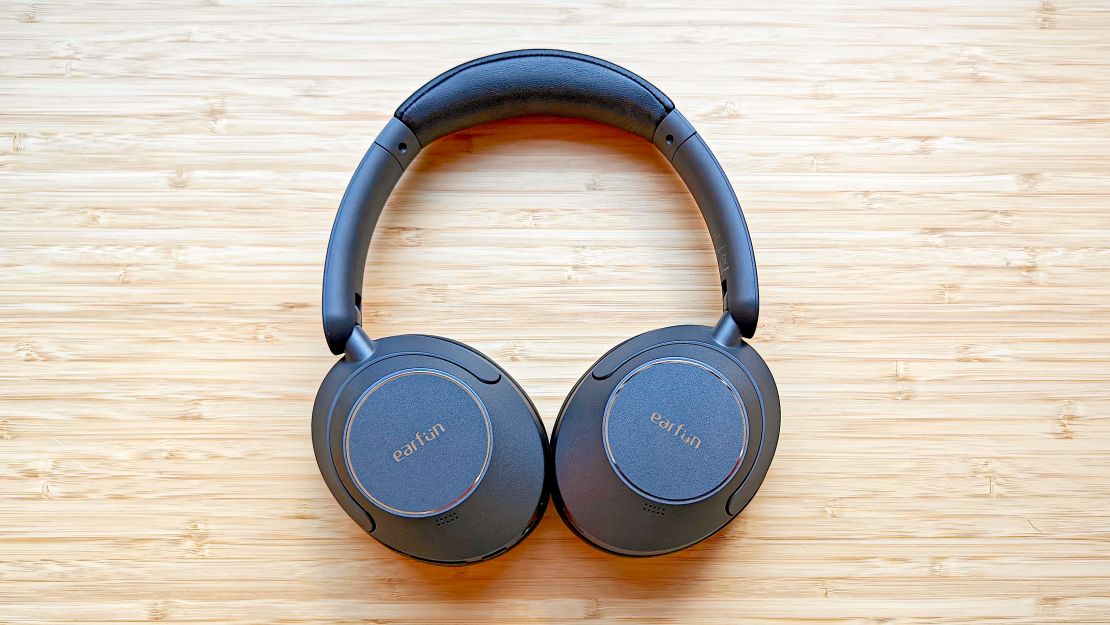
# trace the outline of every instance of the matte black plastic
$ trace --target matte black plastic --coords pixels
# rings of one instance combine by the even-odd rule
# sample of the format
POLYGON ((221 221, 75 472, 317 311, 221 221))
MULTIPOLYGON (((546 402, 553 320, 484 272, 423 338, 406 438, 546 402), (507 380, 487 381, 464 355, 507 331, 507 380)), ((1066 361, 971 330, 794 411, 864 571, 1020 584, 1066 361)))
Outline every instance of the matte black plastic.
POLYGON ((719 531, 741 511, 762 484, 777 445, 780 423, 780 409, 777 389, 767 366, 751 346, 742 341, 724 346, 714 338, 714 329, 704 326, 678 326, 647 332, 615 347, 578 381, 563 405, 552 435, 552 456, 554 464, 553 500, 561 516, 576 533, 595 546, 622 555, 647 556, 673 552, 698 542, 719 531), (615 471, 606 454, 600 433, 606 403, 620 380, 641 365, 662 358, 682 358, 705 363, 725 375, 739 393, 748 419, 748 445, 738 470, 723 488, 696 502, 670 505, 649 498, 629 487, 615 471), (599 379, 598 370, 610 372, 599 379))
POLYGON ((419 89, 397 109, 395 116, 411 128, 423 146, 453 132, 483 123, 511 117, 542 114, 589 119, 617 127, 650 140, 658 124, 675 106, 664 94, 644 79, 619 66, 591 56, 566 51, 533 49, 513 51, 483 57, 458 66, 441 74, 419 89))
POLYGON ((342 387, 363 363, 344 358, 339 360, 329 371, 318 390, 314 404, 311 426, 311 436, 317 464, 326 485, 343 510, 368 534, 372 534, 375 528, 374 521, 368 512, 356 503, 347 491, 340 479, 337 470, 330 457, 329 427, 330 411, 335 399, 342 387))
MULTIPOLYGON (((313 411, 313 445, 323 478, 342 508, 366 531, 391 548, 420 559, 443 564, 466 564, 498 555, 522 540, 544 515, 550 479, 559 512, 573 530, 597 547, 625 555, 655 555, 687 547, 722 529, 751 500, 764 479, 777 445, 780 418, 777 389, 765 362, 741 338, 753 336, 758 320, 758 285, 752 244, 737 198, 724 171, 692 125, 657 88, 629 71, 591 56, 552 50, 525 50, 481 58, 444 73, 413 94, 379 134, 352 177, 335 218, 325 266, 322 303, 325 334, 332 353, 345 353, 322 382, 313 411), (534 113, 586 118, 615 126, 651 141, 674 167, 689 188, 706 221, 717 256, 726 312, 716 327, 680 326, 649 332, 622 343, 603 356, 576 384, 557 419, 550 450, 542 423, 527 396, 507 373, 475 349, 447 339, 416 334, 372 340, 360 329, 363 277, 371 235, 391 191, 421 149, 444 134, 497 119, 534 113), (475 477, 442 486, 460 496, 412 498, 403 490, 435 484, 445 465, 412 461, 402 473, 378 457, 397 449, 376 439, 377 431, 360 421, 359 434, 345 434, 349 421, 407 406, 428 421, 440 407, 421 395, 418 408, 404 393, 359 414, 365 392, 411 372, 445 376, 474 391, 475 406, 489 418, 489 462, 475 477), (619 448, 606 447, 601 426, 610 401, 617 402, 617 386, 653 363, 689 362, 713 375, 689 375, 679 381, 652 379, 621 399, 637 415, 654 406, 656 389, 682 390, 682 398, 659 404, 691 426, 743 442, 732 470, 723 451, 691 470, 684 455, 641 452, 635 438, 659 433, 626 418, 619 448), (724 382, 732 395, 691 392, 687 387, 724 382), (685 470, 669 475, 651 464, 662 458, 685 470), (351 448, 350 435, 376 444, 351 448), (430 504, 408 510, 401 503, 430 504), (725 400, 736 403, 725 416, 725 400), (386 477, 367 487, 374 475, 386 477)), ((401 436, 406 420, 393 419, 387 438, 401 436)))
POLYGON ((372 356, 376 346, 375 342, 367 336, 361 328, 356 326, 347 341, 344 348, 344 355, 346 359, 352 362, 358 362, 366 360, 372 356))
POLYGON ((659 124, 652 138, 653 144, 669 161, 673 159, 675 152, 692 136, 696 134, 694 127, 676 108, 670 112, 659 124))
MULTIPOLYGON (((467 564, 499 555, 522 540, 541 519, 548 500, 546 471, 548 443, 545 430, 533 405, 514 380, 481 353, 467 347, 468 359, 458 359, 461 343, 424 335, 406 335, 377 339, 369 359, 355 363, 341 358, 324 379, 314 405, 312 425, 313 447, 322 476, 342 508, 366 531, 388 547, 416 558, 440 564, 467 564), (492 455, 480 483, 465 499, 442 514, 421 517, 401 516, 379 507, 360 492, 345 462, 343 441, 345 426, 363 393, 376 382, 394 373, 413 369, 441 371, 464 382, 479 396, 492 424, 492 455), (484 382, 471 373, 475 360, 482 360, 499 371, 495 383, 484 382)), ((438 477, 416 471, 402 479, 413 488, 422 488, 438 477)))
POLYGON ((389 151, 403 169, 407 168, 419 153, 422 147, 417 137, 406 125, 396 118, 392 118, 375 139, 375 143, 389 151))
POLYGON ((753 337, 758 321, 758 293, 757 272, 751 240, 738 200, 725 173, 693 126, 660 91, 639 77, 615 65, 585 55, 551 50, 524 50, 485 57, 460 66, 429 82, 400 107, 398 118, 391 119, 363 159, 348 186, 335 219, 324 271, 323 311, 325 335, 333 353, 339 354, 356 325, 360 325, 364 269, 372 232, 390 192, 418 152, 441 133, 411 129, 401 118, 420 124, 428 124, 415 112, 407 117, 401 114, 437 102, 435 109, 448 106, 448 97, 460 98, 459 111, 450 115, 452 127, 460 123, 475 124, 493 119, 469 109, 478 105, 466 99, 497 81, 516 86, 502 94, 509 101, 515 101, 521 106, 506 109, 522 115, 530 111, 573 115, 561 109, 544 111, 532 110, 550 103, 542 96, 544 89, 558 89, 560 80, 580 81, 576 88, 599 87, 597 98, 571 98, 587 117, 608 123, 613 122, 594 115, 594 106, 614 106, 621 116, 635 110, 634 118, 654 119, 651 129, 613 123, 648 138, 669 159, 690 190, 708 226, 717 257, 725 307, 745 337, 753 337), (655 101, 660 108, 645 117, 643 101, 655 101))
POLYGON ((334 221, 328 246, 323 279, 322 310, 324 331, 329 347, 334 354, 341 354, 355 326, 361 324, 361 296, 366 260, 373 231, 386 201, 404 170, 390 152, 374 143, 366 153, 355 172, 342 199, 334 221))
POLYGON ((689 189, 700 209, 709 229, 717 258, 724 296, 724 307, 731 315, 743 336, 749 338, 754 336, 758 321, 759 305, 757 270, 751 239, 738 199, 725 173, 700 135, 695 134, 683 143, 674 154, 672 164, 689 189))

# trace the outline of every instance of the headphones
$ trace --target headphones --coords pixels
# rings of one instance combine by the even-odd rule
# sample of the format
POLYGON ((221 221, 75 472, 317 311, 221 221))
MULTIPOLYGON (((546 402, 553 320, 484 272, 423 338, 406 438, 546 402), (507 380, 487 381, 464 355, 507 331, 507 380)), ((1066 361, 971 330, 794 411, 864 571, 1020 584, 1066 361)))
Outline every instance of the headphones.
POLYGON ((758 287, 753 249, 740 206, 728 179, 702 138, 662 92, 630 71, 592 56, 556 50, 521 50, 479 58, 449 70, 420 88, 402 104, 362 159, 343 196, 332 228, 324 270, 322 310, 325 335, 332 353, 343 356, 323 379, 313 408, 312 441, 319 468, 332 494, 351 518, 381 543, 408 556, 440 564, 470 564, 502 554, 527 536, 543 516, 550 493, 561 517, 576 534, 596 547, 622 555, 650 556, 679 550, 711 536, 739 514, 761 486, 777 446, 780 423, 779 397, 770 369, 744 338, 753 337, 758 318, 758 287), (671 163, 696 200, 711 233, 719 268, 725 311, 715 327, 688 325, 653 330, 625 341, 601 357, 575 384, 558 415, 550 442, 535 407, 517 382, 485 354, 451 339, 417 334, 371 339, 361 327, 362 283, 371 235, 390 192, 423 147, 448 134, 493 120, 536 114, 583 118, 614 126, 651 141, 671 163))

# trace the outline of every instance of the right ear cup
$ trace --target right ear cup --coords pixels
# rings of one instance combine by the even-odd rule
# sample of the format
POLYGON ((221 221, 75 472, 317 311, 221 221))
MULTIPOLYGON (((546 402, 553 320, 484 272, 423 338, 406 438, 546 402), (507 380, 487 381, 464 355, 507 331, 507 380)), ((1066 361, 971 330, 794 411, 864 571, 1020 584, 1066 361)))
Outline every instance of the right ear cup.
POLYGON ((728 313, 717 327, 680 326, 651 331, 624 342, 602 357, 578 382, 564 403, 552 436, 555 505, 566 523, 580 536, 597 547, 623 555, 653 556, 685 548, 719 531, 743 509, 763 481, 777 445, 780 418, 778 392, 768 367, 752 347, 741 340, 728 313))
POLYGON ((313 417, 314 450, 324 479, 344 510, 378 541, 415 558, 443 564, 463 564, 490 558, 507 550, 525 537, 542 517, 546 504, 546 433, 533 405, 514 380, 484 355, 458 342, 424 335, 405 335, 368 342, 362 358, 339 361, 325 379, 318 394, 313 417))

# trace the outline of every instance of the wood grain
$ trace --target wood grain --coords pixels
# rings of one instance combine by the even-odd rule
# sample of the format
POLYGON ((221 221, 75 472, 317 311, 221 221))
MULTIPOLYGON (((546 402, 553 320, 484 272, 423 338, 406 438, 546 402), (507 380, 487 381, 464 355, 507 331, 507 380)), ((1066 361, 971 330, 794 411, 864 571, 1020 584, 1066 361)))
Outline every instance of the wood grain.
MULTIPOLYGON (((1110 102, 1110 7, 1100 2, 1036 2, 636 3, 615 0, 593 5, 505 1, 374 4, 14 2, 0 7, 0 576, 0 622, 22 624, 76 622, 307 623, 735 622, 778 623, 1110 623, 1110 102), (712 540, 675 555, 643 561, 605 556, 575 539, 552 511, 525 544, 493 562, 463 569, 430 567, 401 558, 361 534, 333 501, 316 471, 308 435, 311 400, 331 361, 319 323, 319 282, 331 219, 347 180, 371 138, 405 96, 437 72, 481 54, 541 45, 600 55, 645 76, 670 95, 707 138, 742 197, 761 265, 763 317, 755 342, 779 380, 785 414, 779 453, 762 490, 741 518, 712 540)), ((708 235, 680 180, 648 144, 597 124, 528 118, 460 132, 426 149, 391 200, 373 244, 367 279, 367 326, 375 335, 420 332, 451 336, 490 354, 528 389, 550 428, 565 393, 590 362, 618 341, 654 327, 715 321, 720 300, 708 235)))

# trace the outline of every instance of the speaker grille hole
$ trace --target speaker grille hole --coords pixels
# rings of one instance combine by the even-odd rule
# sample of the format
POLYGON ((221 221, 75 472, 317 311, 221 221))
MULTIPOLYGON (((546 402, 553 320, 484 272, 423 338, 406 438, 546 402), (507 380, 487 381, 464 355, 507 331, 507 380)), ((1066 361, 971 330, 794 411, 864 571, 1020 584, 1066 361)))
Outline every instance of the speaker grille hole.
POLYGON ((645 503, 642 509, 646 512, 659 516, 663 516, 666 512, 666 508, 663 506, 657 505, 650 503, 645 503))
POLYGON ((459 515, 455 512, 451 512, 441 516, 436 519, 435 524, 440 527, 448 524, 458 519, 459 515))

